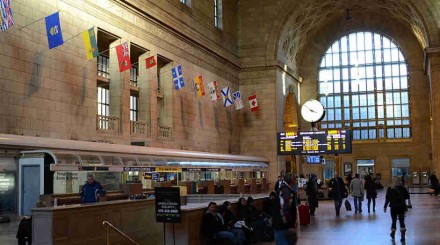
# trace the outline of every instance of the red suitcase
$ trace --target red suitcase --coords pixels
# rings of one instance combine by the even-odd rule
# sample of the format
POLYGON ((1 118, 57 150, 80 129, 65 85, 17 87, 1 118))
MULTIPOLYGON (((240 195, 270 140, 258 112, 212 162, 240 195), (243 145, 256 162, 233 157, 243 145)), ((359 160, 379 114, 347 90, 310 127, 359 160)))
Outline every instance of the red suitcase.
POLYGON ((300 225, 302 225, 306 226, 310 224, 310 212, 309 207, 310 206, 301 204, 301 205, 298 206, 299 218, 300 225))

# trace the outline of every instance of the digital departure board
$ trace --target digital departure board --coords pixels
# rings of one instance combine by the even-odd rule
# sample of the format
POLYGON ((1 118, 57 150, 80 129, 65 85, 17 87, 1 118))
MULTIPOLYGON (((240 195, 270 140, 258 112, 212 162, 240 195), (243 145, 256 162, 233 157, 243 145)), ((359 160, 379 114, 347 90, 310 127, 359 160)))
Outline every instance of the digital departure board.
POLYGON ((319 154, 331 154, 352 153, 351 131, 347 130, 327 130, 325 131, 283 132, 277 133, 277 145, 278 155, 296 155, 319 154))

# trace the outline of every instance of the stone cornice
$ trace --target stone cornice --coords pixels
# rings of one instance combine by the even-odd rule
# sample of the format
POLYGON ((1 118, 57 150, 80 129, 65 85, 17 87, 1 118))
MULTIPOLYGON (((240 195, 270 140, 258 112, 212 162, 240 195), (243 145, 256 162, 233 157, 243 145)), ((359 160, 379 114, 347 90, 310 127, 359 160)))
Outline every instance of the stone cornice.
POLYGON ((433 56, 439 56, 440 54, 440 47, 428 47, 424 49, 424 70, 425 74, 428 74, 429 70, 429 58, 433 56))
POLYGON ((273 70, 278 69, 284 72, 290 77, 299 83, 302 83, 302 77, 297 74, 290 68, 285 64, 278 60, 271 60, 273 61, 269 61, 253 62, 243 63, 241 67, 241 72, 249 72, 263 70, 273 70))

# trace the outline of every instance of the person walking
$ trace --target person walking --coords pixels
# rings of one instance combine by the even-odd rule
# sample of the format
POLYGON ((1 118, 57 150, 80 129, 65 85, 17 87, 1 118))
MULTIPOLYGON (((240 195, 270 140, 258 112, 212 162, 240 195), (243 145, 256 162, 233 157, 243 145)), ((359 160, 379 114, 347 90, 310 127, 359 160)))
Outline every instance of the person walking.
POLYGON ((94 177, 93 175, 89 175, 87 176, 87 180, 85 183, 82 188, 81 197, 81 202, 84 203, 90 203, 97 202, 99 198, 99 195, 105 195, 106 191, 103 188, 99 182, 95 181, 94 177))
POLYGON ((275 187, 275 192, 278 192, 279 188, 280 188, 284 181, 284 178, 282 176, 278 176, 277 183, 276 181, 275 185, 274 189, 275 187))
POLYGON ((315 174, 311 174, 311 176, 307 184, 306 189, 306 193, 308 197, 308 201, 310 210, 310 216, 315 216, 315 211, 318 206, 318 192, 317 175, 315 174))
POLYGON ((329 186, 329 190, 334 200, 336 215, 337 216, 341 215, 340 214, 340 209, 342 205, 342 201, 344 196, 345 187, 345 183, 341 177, 340 178, 337 172, 335 172, 334 176, 335 177, 330 180, 329 186))
MULTIPOLYGON (((409 193, 410 182, 407 174, 405 173, 407 172, 403 172, 401 179, 402 186, 407 190, 407 193, 409 193)), ((411 200, 409 195, 408 195, 403 198, 405 198, 405 202, 407 202, 407 208, 412 208, 412 205, 411 200)))
POLYGON ((362 203, 364 195, 364 189, 363 184, 359 177, 359 174, 355 174, 355 178, 351 181, 350 186, 350 192, 354 199, 355 213, 362 213, 362 203))
POLYGON ((396 229, 397 217, 399 220, 401 236, 401 241, 403 242, 406 240, 405 235, 406 231, 405 220, 405 214, 407 207, 405 201, 405 196, 409 194, 406 189, 402 186, 400 178, 395 178, 391 186, 387 190, 386 194, 386 198, 384 206, 384 212, 386 212, 388 205, 392 211, 390 212, 392 221, 391 227, 391 231, 390 235, 393 241, 395 239, 395 235, 396 229))
POLYGON ((375 213, 376 202, 377 194, 377 188, 376 184, 373 180, 372 176, 370 175, 366 175, 365 178, 365 183, 364 187, 366 191, 366 197, 368 201, 367 203, 368 207, 368 213, 370 213, 370 206, 372 200, 373 206, 373 213, 375 213))

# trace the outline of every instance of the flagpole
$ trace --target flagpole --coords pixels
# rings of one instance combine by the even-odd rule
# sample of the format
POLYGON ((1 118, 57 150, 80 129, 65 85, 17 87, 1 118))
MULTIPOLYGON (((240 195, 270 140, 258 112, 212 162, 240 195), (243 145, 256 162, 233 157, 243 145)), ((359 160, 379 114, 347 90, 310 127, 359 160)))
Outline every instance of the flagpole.
MULTIPOLYGON (((85 32, 83 31, 73 36, 66 40, 64 40, 64 44, 65 43, 74 38, 82 34, 83 33, 85 32)), ((92 27, 87 29, 86 31, 88 31, 90 29, 96 27, 94 26, 92 27)))
MULTIPOLYGON (((19 28, 18 30, 22 30, 22 29, 31 25, 37 22, 38 22, 43 19, 47 17, 46 15, 45 17, 43 17, 32 22, 19 28)), ((58 13, 61 11, 58 11, 54 13, 58 13)))

